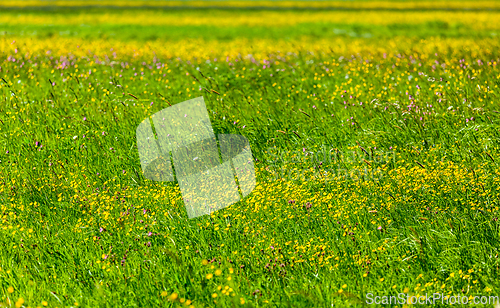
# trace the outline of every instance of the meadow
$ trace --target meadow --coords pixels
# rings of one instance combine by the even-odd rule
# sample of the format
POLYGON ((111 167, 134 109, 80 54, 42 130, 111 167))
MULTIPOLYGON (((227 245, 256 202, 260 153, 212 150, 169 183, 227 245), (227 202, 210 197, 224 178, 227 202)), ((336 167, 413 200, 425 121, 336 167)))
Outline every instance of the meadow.
MULTIPOLYGON (((375 2, 365 2, 365 9, 343 10, 190 9, 118 8, 19 8, 0 10, 0 248, 0 307, 366 307, 366 294, 417 296, 436 293, 466 296, 500 296, 499 240, 500 84, 500 10, 368 10, 375 2), (135 133, 140 121, 167 107, 203 95, 215 134, 240 134, 248 138, 255 160, 257 186, 247 198, 213 214, 189 220, 177 183, 148 181, 142 174, 135 133)), ((493 1, 477 1, 478 8, 498 5, 493 1)), ((461 1, 445 2, 459 9, 461 1)), ((413 2, 393 2, 411 8, 413 2)))

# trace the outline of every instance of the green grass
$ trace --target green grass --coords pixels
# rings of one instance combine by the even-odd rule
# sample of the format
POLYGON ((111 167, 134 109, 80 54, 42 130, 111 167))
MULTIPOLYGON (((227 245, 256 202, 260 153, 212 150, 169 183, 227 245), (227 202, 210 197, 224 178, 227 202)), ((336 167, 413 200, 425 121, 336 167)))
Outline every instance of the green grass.
POLYGON ((21 297, 25 306, 82 307, 183 307, 179 299, 190 299, 195 307, 232 307, 242 305, 248 307, 362 307, 369 292, 379 295, 442 293, 457 295, 499 295, 499 290, 499 147, 500 111, 498 107, 499 63, 498 43, 487 39, 490 34, 443 22, 412 25, 369 26, 369 20, 362 25, 310 24, 269 29, 262 27, 224 27, 104 25, 99 27, 67 26, 1 26, 5 42, 16 41, 18 53, 5 49, 2 55, 0 89, 0 178, 1 226, 0 279, 2 303, 15 305, 21 297), (203 96, 216 134, 240 133, 249 139, 255 159, 259 186, 244 200, 211 215, 188 220, 177 184, 153 182, 143 178, 134 133, 139 122, 160 110, 197 96, 203 96), (358 43, 349 33, 372 33, 361 41, 375 48, 371 54, 336 53, 327 49, 310 53, 307 46, 298 46, 293 54, 275 51, 252 61, 243 56, 225 59, 221 50, 217 62, 194 59, 189 53, 179 59, 169 58, 156 49, 157 58, 120 53, 114 65, 99 56, 104 65, 92 63, 96 58, 47 53, 37 48, 37 40, 50 36, 56 45, 72 35, 88 45, 96 38, 110 38, 140 45, 152 39, 183 48, 189 37, 229 42, 242 36, 253 40, 286 38, 292 42, 306 36, 333 37, 335 28, 346 42, 358 43), (380 172, 371 177, 325 177, 324 172, 366 170, 380 172), (426 49, 418 38, 445 37, 442 55, 426 49), (390 50, 380 44, 403 36, 411 40, 390 50), (325 159, 322 152, 325 148, 343 159, 325 159), (295 168, 307 178, 295 180, 288 174, 295 168), (217 286, 233 288, 231 295, 224 295, 217 286), (70 67, 61 70, 58 65, 67 59, 70 67), (379 161, 369 154, 390 155, 379 161), (463 40, 465 49, 452 44, 463 40))
POLYGON ((46 37, 80 37, 89 39, 102 38, 109 38, 123 40, 153 41, 158 40, 179 40, 183 39, 205 37, 210 40, 216 40, 229 41, 236 38, 260 39, 260 38, 293 40, 305 36, 316 38, 358 37, 379 39, 396 36, 403 36, 419 38, 425 38, 430 36, 453 37, 464 37, 485 38, 498 36, 498 31, 477 31, 459 23, 451 25, 445 23, 430 22, 422 24, 411 25, 399 24, 393 24, 385 26, 375 26, 367 24, 359 24, 349 25, 334 23, 310 23, 284 27, 246 27, 242 26, 229 28, 213 26, 161 26, 109 25, 100 26, 82 25, 69 28, 62 25, 48 25, 44 26, 34 25, 19 26, 15 25, 0 25, 0 34, 7 36, 46 37))
MULTIPOLYGON (((414 38, 441 37, 463 37, 482 38, 497 37, 499 29, 493 19, 488 31, 475 29, 469 25, 462 22, 455 17, 452 21, 433 19, 420 23, 416 23, 410 19, 408 23, 395 21, 386 25, 376 25, 361 20, 355 23, 344 23, 323 21, 311 22, 303 22, 293 25, 269 26, 270 25, 250 26, 242 25, 226 26, 208 25, 169 25, 131 24, 114 24, 110 22, 99 24, 88 22, 69 26, 64 24, 52 23, 47 19, 47 24, 11 24, 0 21, 0 34, 6 36, 41 37, 76 37, 89 39, 108 38, 123 40, 153 41, 176 40, 201 37, 208 40, 216 40, 229 41, 236 38, 263 39, 283 39, 292 40, 306 36, 313 38, 335 38, 340 37, 350 38, 355 37, 379 39, 397 36, 402 36, 414 38)), ((159 11, 139 10, 141 14, 151 13, 153 19, 158 20, 165 18, 192 16, 194 19, 198 17, 211 16, 225 20, 233 15, 242 15, 257 16, 267 11, 251 11, 237 10, 229 12, 214 10, 172 11, 159 11)), ((90 16, 96 16, 108 14, 115 17, 121 15, 116 11, 105 9, 91 9, 84 13, 78 10, 56 11, 52 13, 55 18, 62 18, 71 20, 71 16, 77 18, 86 14, 90 16)), ((51 16, 41 12, 20 11, 8 12, 1 13, 5 16, 33 17, 42 16, 51 16)), ((405 12, 394 12, 391 16, 404 16, 405 12)), ((490 18, 497 18, 493 11, 490 18)), ((355 16, 358 11, 348 12, 355 16)), ((318 12, 306 13, 312 15, 318 12)), ((419 13, 425 15, 426 11, 419 13)))

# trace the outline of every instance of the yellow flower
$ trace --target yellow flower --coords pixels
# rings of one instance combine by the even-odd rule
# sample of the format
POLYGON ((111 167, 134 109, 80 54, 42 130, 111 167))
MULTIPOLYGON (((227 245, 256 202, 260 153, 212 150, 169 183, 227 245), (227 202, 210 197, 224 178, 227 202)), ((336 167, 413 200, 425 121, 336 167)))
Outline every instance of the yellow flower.
POLYGON ((210 273, 206 275, 206 279, 211 279, 213 276, 214 275, 210 273))
POLYGON ((166 291, 162 291, 161 294, 162 297, 164 297, 168 295, 168 292, 166 291))
POLYGON ((48 304, 48 302, 46 301, 42 301, 42 305, 45 306, 49 305, 48 304))
POLYGON ((24 302, 24 299, 23 298, 19 298, 16 303, 16 305, 15 303, 16 308, 20 308, 24 302))
POLYGON ((205 265, 209 264, 208 263, 208 262, 205 258, 203 261, 202 259, 202 264, 205 265))
POLYGON ((14 288, 11 286, 9 286, 7 290, 9 293, 13 293, 14 292, 14 288))
POLYGON ((178 298, 178 294, 174 292, 174 293, 171 294, 169 298, 169 299, 173 301, 178 298))
POLYGON ((218 268, 215 272, 216 277, 217 276, 221 275, 222 271, 219 269, 218 268))
POLYGON ((212 296, 214 298, 218 297, 217 296, 217 293, 213 293, 212 296))

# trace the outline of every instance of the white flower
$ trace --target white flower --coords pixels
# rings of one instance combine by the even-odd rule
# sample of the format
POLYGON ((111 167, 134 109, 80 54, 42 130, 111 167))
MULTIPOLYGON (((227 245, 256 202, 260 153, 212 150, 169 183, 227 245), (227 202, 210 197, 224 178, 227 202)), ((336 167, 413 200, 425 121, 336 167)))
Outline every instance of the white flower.
POLYGON ((77 139, 78 137, 79 136, 74 136, 73 139, 77 139))

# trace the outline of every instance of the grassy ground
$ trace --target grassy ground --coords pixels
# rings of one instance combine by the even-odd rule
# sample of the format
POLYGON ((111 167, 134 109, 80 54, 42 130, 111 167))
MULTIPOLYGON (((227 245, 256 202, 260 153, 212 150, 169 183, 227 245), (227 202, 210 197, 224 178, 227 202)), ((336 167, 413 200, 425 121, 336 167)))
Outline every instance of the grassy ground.
POLYGON ((496 34, 500 27, 496 12, 393 11, 369 12, 234 11, 57 10, 45 11, 0 11, 0 94, 0 194, 1 210, 0 295, 3 306, 96 307, 234 307, 327 307, 362 306, 368 293, 383 295, 439 293, 464 296, 499 295, 499 177, 499 44, 496 34), (135 137, 136 126, 145 118, 166 107, 199 96, 204 96, 215 133, 237 133, 248 137, 256 162, 258 185, 246 199, 209 216, 188 219, 177 184, 148 181, 142 175, 135 137))

